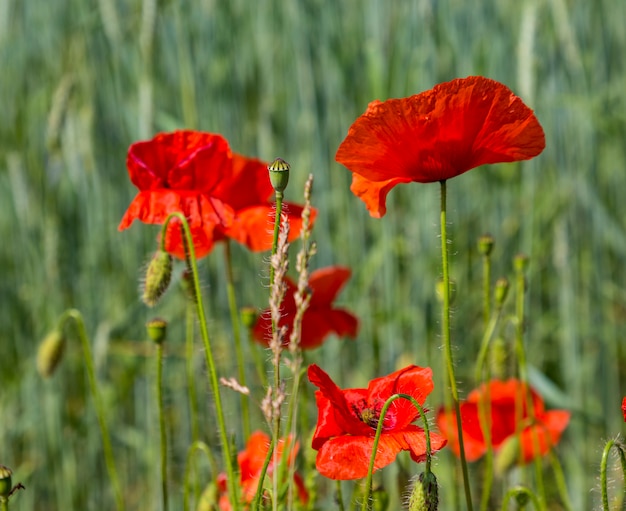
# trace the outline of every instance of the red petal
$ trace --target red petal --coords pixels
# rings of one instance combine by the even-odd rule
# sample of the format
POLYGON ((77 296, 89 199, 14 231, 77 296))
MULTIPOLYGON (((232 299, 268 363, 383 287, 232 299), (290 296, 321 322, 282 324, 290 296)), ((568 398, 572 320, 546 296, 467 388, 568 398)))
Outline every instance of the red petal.
POLYGON ((412 182, 408 179, 404 178, 395 178, 382 181, 371 181, 354 172, 350 189, 352 192, 364 202, 371 216, 375 218, 380 218, 386 214, 386 197, 390 190, 398 184, 412 182))
MULTIPOLYGON (((269 250, 272 248, 275 213, 275 205, 270 203, 246 208, 238 211, 234 222, 225 232, 226 236, 240 243, 245 245, 251 250, 256 252, 269 250)), ((291 203, 283 203, 284 211, 289 219, 290 229, 288 240, 290 242, 297 238, 300 234, 302 223, 301 215, 302 211, 302 207, 291 203)), ((314 220, 317 211, 313 210, 311 216, 314 220)))
MULTIPOLYGON (((194 250, 195 258, 199 259, 209 254, 212 250, 216 242, 222 240, 223 236, 220 231, 214 229, 195 227, 190 228, 194 250)), ((180 224, 175 221, 171 221, 166 232, 165 250, 172 255, 183 260, 185 259, 185 247, 183 243, 183 239, 180 224)))
MULTIPOLYGON (((461 404, 461 415, 463 419, 463 430, 464 450, 467 461, 475 461, 485 454, 486 448, 484 441, 477 414, 466 415, 466 404, 461 404)), ((456 420, 456 413, 451 409, 448 413, 442 408, 439 412, 436 420, 438 429, 447 440, 449 446, 456 456, 460 457, 460 448, 458 438, 458 432, 456 420)), ((475 412, 475 405, 470 408, 475 412)))
MULTIPOLYGON (((316 466, 319 472, 325 477, 336 480, 348 480, 364 478, 367 474, 374 441, 373 437, 351 436, 340 436, 327 441, 319 450, 316 460, 316 466)), ((394 461, 400 449, 395 441, 387 441, 385 435, 381 435, 374 466, 374 471, 384 467, 394 461)))
POLYGON ((219 135, 186 130, 158 134, 152 140, 134 143, 128 150, 127 164, 131 180, 140 190, 163 188, 182 190, 209 191, 214 189, 222 178, 228 175, 231 168, 231 154, 227 141, 219 135))
POLYGON ((238 210, 254 206, 267 204, 273 192, 273 189, 269 179, 267 163, 254 158, 248 158, 235 153, 232 156, 232 167, 226 178, 221 181, 216 187, 214 195, 230 205, 233 209, 238 210))
POLYGON ((328 306, 332 303, 351 275, 351 271, 348 267, 332 266, 313 271, 310 276, 309 285, 313 293, 311 304, 312 307, 324 307, 328 306))
POLYGON ((626 421, 626 397, 624 397, 622 403, 622 410, 625 423, 626 421))
POLYGON ((385 211, 385 194, 396 184, 403 181, 432 182, 449 179, 480 165, 529 159, 539 154, 546 145, 542 128, 531 110, 503 84, 483 77, 469 77, 440 84, 430 90, 408 98, 371 102, 363 116, 358 118, 350 128, 347 136, 338 149, 335 159, 350 170, 368 180, 378 184, 369 192, 363 182, 353 182, 353 190, 365 200, 372 216, 382 216, 385 211))
POLYGON ((568 425, 571 415, 568 411, 560 410, 547 411, 543 416, 537 418, 538 423, 523 430, 521 434, 521 441, 524 463, 532 460, 537 452, 535 445, 539 448, 539 455, 545 455, 550 449, 558 444, 562 433, 568 425))
MULTIPOLYGON (((384 377, 378 378, 371 381, 368 386, 368 403, 373 404, 377 402, 383 403, 392 395, 397 393, 408 394, 422 404, 433 389, 432 372, 431 368, 424 368, 417 366, 410 366, 384 377)), ((408 426, 419 416, 419 412, 409 400, 403 399, 397 399, 392 403, 385 417, 385 430, 391 429, 402 429, 408 426)))

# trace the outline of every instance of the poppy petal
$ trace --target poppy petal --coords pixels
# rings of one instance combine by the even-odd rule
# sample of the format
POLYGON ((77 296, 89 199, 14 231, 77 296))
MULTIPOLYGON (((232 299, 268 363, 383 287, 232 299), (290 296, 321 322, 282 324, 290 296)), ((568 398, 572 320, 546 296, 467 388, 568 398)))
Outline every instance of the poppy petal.
POLYGON ((216 185, 214 195, 225 201, 236 210, 240 210, 253 205, 267 204, 274 191, 270 181, 267 167, 267 163, 255 158, 249 158, 233 152, 232 157, 232 167, 228 174, 228 179, 224 179, 216 185))
POLYGON ((539 418, 537 423, 523 430, 521 434, 521 438, 522 450, 524 462, 531 461, 535 456, 537 446, 539 451, 539 455, 543 456, 553 447, 557 445, 563 432, 566 428, 569 422, 571 414, 567 411, 561 410, 553 410, 547 412, 539 418))
POLYGON ((386 214, 386 198, 390 190, 398 184, 403 183, 409 183, 411 180, 404 178, 395 178, 382 181, 371 181, 353 172, 352 184, 350 190, 364 202, 371 216, 375 218, 380 218, 386 214))
MULTIPOLYGON (((350 480, 364 478, 367 474, 374 441, 374 437, 352 436, 338 436, 326 442, 319 450, 316 460, 316 468, 323 476, 335 480, 350 480)), ((392 463, 401 449, 395 440, 386 441, 386 435, 381 435, 374 465, 374 470, 378 470, 392 463)))
POLYGON ((334 300, 351 276, 351 271, 348 267, 332 266, 313 271, 310 276, 309 285, 313 293, 311 300, 311 305, 320 304, 328 304, 334 300))

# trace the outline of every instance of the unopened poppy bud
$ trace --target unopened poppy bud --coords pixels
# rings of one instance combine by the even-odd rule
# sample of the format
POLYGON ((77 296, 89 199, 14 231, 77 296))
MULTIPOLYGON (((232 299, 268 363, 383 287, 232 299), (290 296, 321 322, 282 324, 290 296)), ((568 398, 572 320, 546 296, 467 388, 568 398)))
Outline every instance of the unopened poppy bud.
POLYGON ((504 379, 506 372, 506 365, 507 355, 505 342, 502 337, 496 337, 493 342, 490 351, 490 367, 493 378, 498 379, 504 379))
POLYGON ((524 254, 519 254, 514 257, 514 268, 516 272, 523 273, 527 270, 529 262, 529 257, 524 254))
POLYGON ((12 470, 4 465, 0 465, 0 500, 6 499, 10 496, 12 488, 12 470))
POLYGON ((196 294, 195 285, 192 272, 188 270, 185 270, 182 275, 181 284, 186 295, 189 300, 193 303, 197 303, 197 298, 196 294))
POLYGON ((289 179, 290 166, 286 161, 280 158, 276 158, 268 167, 270 181, 275 191, 281 193, 286 189, 289 179))
POLYGON ((495 302, 496 306, 501 307, 504 303, 508 294, 509 287, 509 283, 507 279, 503 277, 497 280, 495 284, 494 295, 495 302))
POLYGON ((507 438, 499 449, 495 459, 494 467, 496 475, 501 476, 511 467, 516 464, 519 459, 520 449, 519 435, 513 435, 507 438))
POLYGON ((246 328, 251 329, 254 327, 257 322, 259 315, 258 310, 253 307, 242 307, 240 310, 240 315, 242 322, 246 328))
POLYGON ((478 250, 481 255, 485 256, 489 256, 493 249, 495 241, 493 237, 489 234, 485 234, 478 238, 478 250))
POLYGON ((518 505, 519 510, 520 509, 525 509, 527 505, 528 505, 530 501, 530 497, 526 491, 519 491, 515 493, 515 499, 518 505))
POLYGON ((196 507, 196 511, 213 511, 219 509, 218 502, 218 490, 217 486, 213 481, 206 486, 201 495, 196 507))
POLYGON ((438 507, 438 484, 435 475, 430 471, 419 474, 417 481, 415 483, 409 499, 408 511, 437 511, 438 507))
POLYGON ((156 344, 161 344, 165 340, 167 327, 167 323, 165 320, 158 318, 154 318, 146 323, 146 327, 149 338, 156 344))
POLYGON ((37 365, 37 370, 42 377, 47 378, 52 375, 62 359, 65 347, 65 337, 61 331, 55 329, 46 336, 40 344, 38 349, 36 365, 37 365))
MULTIPOLYGON (((456 297, 456 282, 450 279, 449 284, 449 304, 453 304, 456 297)), ((436 295, 440 302, 443 302, 444 292, 444 284, 443 280, 438 280, 436 284, 436 295)))
POLYGON ((158 301, 167 289, 171 279, 173 264, 171 254, 159 249, 154 255, 148 266, 145 277, 143 295, 142 299, 147 306, 153 307, 158 301))

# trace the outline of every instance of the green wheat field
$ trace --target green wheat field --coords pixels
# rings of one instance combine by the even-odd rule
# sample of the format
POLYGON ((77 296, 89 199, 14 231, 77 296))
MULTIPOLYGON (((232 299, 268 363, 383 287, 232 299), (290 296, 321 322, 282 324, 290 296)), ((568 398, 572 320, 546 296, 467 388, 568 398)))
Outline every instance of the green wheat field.
MULTIPOLYGON (((473 388, 473 366, 482 335, 481 262, 476 239, 487 232, 495 238, 492 276, 513 278, 513 257, 520 252, 529 256, 526 343, 531 382, 550 407, 570 410, 572 419, 557 448, 573 510, 600 509, 600 463, 605 443, 626 431, 620 407, 626 385, 626 3, 620 0, 194 0, 1 0, 0 15, 0 463, 13 469, 13 480, 26 486, 11 498, 11 510, 114 510, 115 502, 103 458, 101 438, 80 343, 73 327, 68 327, 65 357, 53 376, 44 380, 36 370, 37 347, 66 309, 78 308, 85 318, 127 510, 161 510, 157 405, 154 394, 154 347, 145 334, 145 321, 157 316, 169 319, 163 382, 168 440, 170 510, 182 509, 183 480, 190 437, 185 366, 185 298, 177 271, 169 293, 153 310, 141 303, 139 285, 154 248, 159 227, 138 224, 120 233, 116 227, 135 193, 124 164, 130 143, 183 127, 223 134, 235 152, 269 161, 281 156, 292 165, 286 199, 301 203, 307 175, 314 174, 313 204, 319 211, 312 236, 318 247, 311 269, 337 264, 352 268, 352 277, 337 301, 360 317, 360 331, 356 340, 329 338, 321 348, 305 353, 305 362, 321 365, 341 387, 365 387, 370 379, 411 363, 434 368, 435 389, 426 402, 432 416, 447 390, 441 346, 439 305, 434 288, 440 275, 439 184, 402 185, 390 192, 386 217, 371 219, 363 203, 350 192, 351 173, 333 159, 350 126, 372 100, 410 96, 457 77, 480 75, 505 83, 534 110, 546 134, 546 150, 532 161, 481 167, 448 182, 448 199, 451 275, 457 285, 452 317, 454 355, 462 398, 473 388)), ((222 245, 199 263, 219 375, 235 377, 222 245)), ((232 244, 238 304, 267 308, 268 257, 232 244)), ((201 438, 219 454, 219 443, 201 343, 195 344, 201 438)), ((443 449, 432 464, 440 485, 440 510, 466 509, 451 450, 443 449)), ((374 477, 390 494, 389 510, 401 509, 406 490, 396 481, 417 474, 420 468, 404 456, 374 477)), ((622 474, 617 456, 610 459, 611 505, 621 510, 622 474)), ((198 456, 192 505, 214 473, 209 463, 198 456)), ((315 425, 314 389, 305 378, 303 412, 311 429, 315 425)), ((245 340, 251 385, 261 386, 251 356, 267 357, 260 347, 245 340)), ((227 422, 238 425, 239 396, 224 390, 227 422)), ((319 478, 320 509, 334 509, 331 482, 319 478)), ((260 409, 262 391, 250 402, 254 426, 267 431, 260 409)), ((300 438, 301 462, 311 455, 309 430, 300 438)), ((556 482, 547 461, 547 495, 556 495, 556 482)), ((476 492, 480 487, 480 462, 469 465, 476 492)), ((548 499, 549 509, 564 509, 556 497, 548 499)), ((355 484, 344 482, 346 503, 355 484)), ((521 468, 507 482, 524 479, 521 468)), ((240 438, 233 438, 236 450, 244 448, 240 438)))

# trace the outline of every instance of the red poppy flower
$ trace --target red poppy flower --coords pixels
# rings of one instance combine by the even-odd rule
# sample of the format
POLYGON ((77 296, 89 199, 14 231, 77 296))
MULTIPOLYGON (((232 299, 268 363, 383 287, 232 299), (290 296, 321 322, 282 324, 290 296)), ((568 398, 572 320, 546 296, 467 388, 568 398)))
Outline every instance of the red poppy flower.
MULTIPOLYGON (((129 148, 127 164, 131 180, 140 190, 122 219, 119 229, 124 230, 136 219, 147 223, 162 224, 170 213, 181 211, 188 220, 197 257, 203 257, 211 251, 215 243, 226 238, 234 239, 254 251, 270 250, 272 243, 274 206, 270 201, 273 191, 268 175, 267 163, 232 153, 225 139, 219 135, 192 131, 178 131, 156 135, 152 140, 135 143, 129 148)), ((184 248, 179 225, 173 220, 166 234, 165 249, 172 254, 184 259, 184 248)), ((301 206, 286 203, 285 208, 291 226, 290 239, 297 238, 301 228, 301 206)))
MULTIPOLYGON (((242 502, 250 504, 254 498, 258 487, 260 474, 268 451, 270 440, 269 436, 259 430, 250 435, 245 449, 238 454, 238 462, 240 470, 242 502)), ((220 511, 230 511, 231 507, 227 492, 227 483, 226 474, 222 473, 218 477, 218 487, 220 491, 219 504, 220 511)), ((287 440, 281 439, 276 448, 278 459, 282 459, 286 443, 288 452, 288 464, 293 465, 299 446, 297 442, 291 449, 291 435, 287 440)), ((301 476, 296 473, 294 479, 300 501, 306 503, 309 498, 301 476)), ((274 462, 270 462, 266 474, 270 477, 275 468, 274 462)))
POLYGON ((626 421, 626 397, 624 397, 622 403, 622 410, 625 423, 626 421))
MULTIPOLYGON (((535 421, 531 423, 527 405, 526 388, 520 380, 510 379, 506 381, 493 380, 489 382, 488 389, 491 413, 491 441, 495 452, 508 440, 515 437, 517 430, 521 427, 520 443, 524 463, 531 460, 536 456, 535 442, 538 442, 539 455, 544 455, 557 444, 570 419, 570 412, 563 410, 545 410, 543 400, 532 388, 531 391, 535 421), (522 417, 516 419, 516 406, 522 407, 522 417)), ((486 453, 487 447, 480 423, 480 407, 487 397, 487 386, 484 384, 470 393, 466 401, 460 405, 465 453, 467 461, 475 461, 486 453)), ((447 438, 454 453, 458 456, 460 452, 456 424, 456 415, 454 411, 447 412, 440 410, 437 419, 438 427, 447 438)))
POLYGON ((440 84, 429 90, 407 98, 371 102, 363 115, 358 118, 350 128, 347 136, 338 149, 335 159, 353 172, 352 192, 363 200, 372 216, 381 218, 386 212, 386 195, 398 183, 418 182, 425 183, 447 180, 480 165, 529 159, 541 153, 545 146, 544 133, 533 112, 503 84, 483 77, 469 77, 440 84))
MULTIPOLYGON (((329 334, 334 333, 340 337, 355 337, 358 330, 358 319, 351 313, 343 309, 333 307, 332 303, 351 275, 350 269, 343 267, 333 266, 313 271, 310 276, 309 283, 309 290, 312 294, 309 306, 305 312, 302 321, 300 345, 302 349, 311 349, 320 346, 329 334)), ((285 281, 287 288, 281 311, 282 313, 278 326, 287 326, 285 342, 289 341, 293 322, 297 309, 294 296, 298 286, 287 277, 285 281)), ((256 341, 266 345, 271 341, 272 335, 270 309, 262 312, 252 330, 253 337, 256 341)))
MULTIPOLYGON (((432 370, 413 365, 384 377, 372 380, 366 389, 340 389, 317 364, 308 367, 308 379, 321 390, 315 391, 318 410, 318 422, 311 446, 318 451, 316 465, 319 472, 326 477, 337 480, 359 479, 367 475, 376 430, 383 405, 388 398, 397 393, 409 394, 422 405, 433 388, 432 370)), ((408 451, 415 462, 424 461, 426 456, 426 441, 423 429, 412 424, 419 416, 419 412, 407 399, 396 399, 386 413, 374 465, 375 471, 393 462, 400 451, 408 451)), ((431 452, 439 451, 447 442, 444 437, 431 431, 431 452)))

